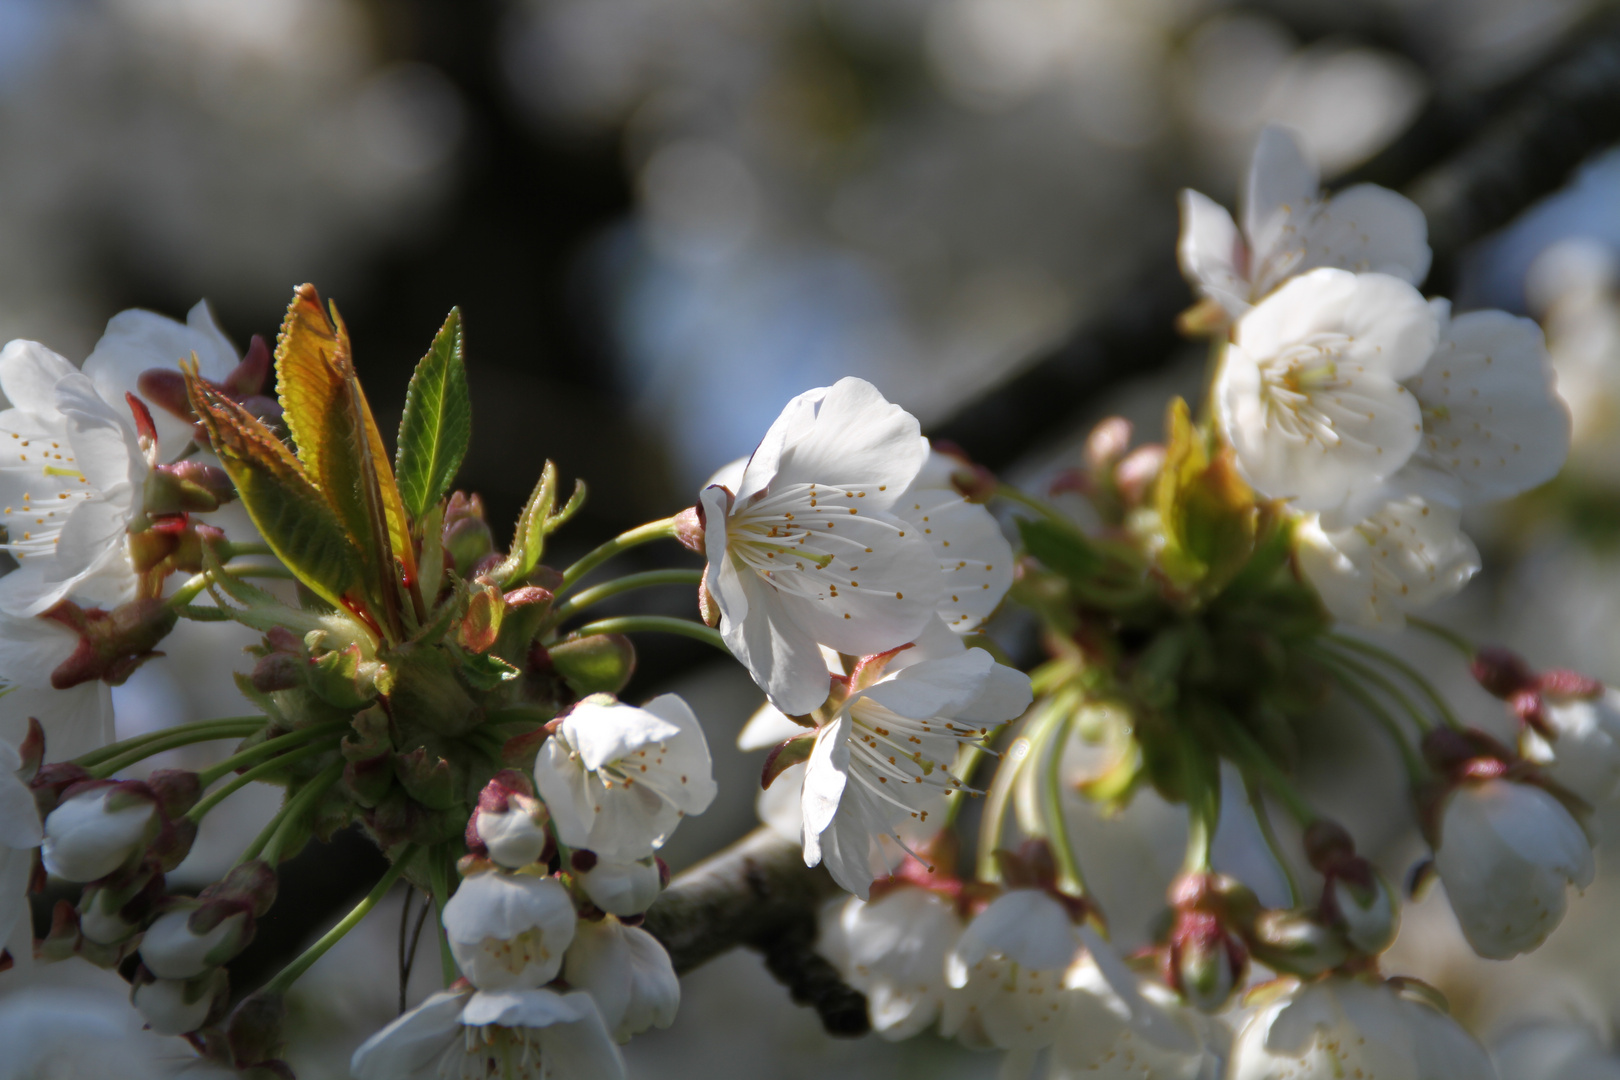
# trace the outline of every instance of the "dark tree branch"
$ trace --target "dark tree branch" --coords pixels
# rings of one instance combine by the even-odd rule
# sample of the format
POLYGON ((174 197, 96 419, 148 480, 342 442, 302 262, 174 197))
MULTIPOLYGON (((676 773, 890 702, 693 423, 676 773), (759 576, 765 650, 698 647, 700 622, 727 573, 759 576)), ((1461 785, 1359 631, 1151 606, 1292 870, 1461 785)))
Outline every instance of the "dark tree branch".
POLYGON ((763 952, 768 970, 788 988, 795 1002, 815 1008, 830 1034, 856 1036, 870 1030, 865 996, 844 984, 830 964, 814 951, 819 907, 840 891, 823 868, 806 868, 798 845, 790 844, 763 826, 732 845, 679 875, 647 913, 645 927, 667 948, 676 972, 683 974, 739 945, 763 952))
MULTIPOLYGON (((1460 251, 1563 184, 1584 159, 1620 139, 1620 24, 1611 21, 1518 85, 1523 87, 1489 122, 1459 94, 1436 93, 1437 104, 1385 152, 1345 179, 1369 179, 1406 190, 1426 212, 1436 261, 1428 287, 1446 292, 1460 251), (1471 138, 1457 151, 1456 127, 1470 131, 1471 138)), ((1193 299, 1175 266, 1173 251, 1161 251, 1131 288, 1055 347, 932 429, 931 435, 953 441, 989 468, 1002 469, 1063 432, 1086 402, 1108 388, 1166 367, 1181 345, 1173 329, 1174 316, 1193 299)))

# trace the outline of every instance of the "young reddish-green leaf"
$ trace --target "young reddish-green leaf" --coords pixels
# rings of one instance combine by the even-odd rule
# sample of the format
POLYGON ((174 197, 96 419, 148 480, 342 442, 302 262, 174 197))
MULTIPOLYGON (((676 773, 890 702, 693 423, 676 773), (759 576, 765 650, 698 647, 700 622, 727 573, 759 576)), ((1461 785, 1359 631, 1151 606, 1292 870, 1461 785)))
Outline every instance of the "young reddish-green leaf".
POLYGON ((447 494, 468 447, 471 431, 471 408, 464 363, 463 329, 459 308, 452 308, 426 355, 420 360, 410 381, 397 442, 395 468, 405 507, 413 519, 420 519, 447 494))
POLYGON ((310 479, 326 497, 365 560, 380 601, 391 606, 396 586, 391 560, 376 558, 382 552, 400 558, 407 575, 414 578, 414 560, 404 505, 371 411, 355 375, 347 332, 334 307, 328 315, 313 285, 300 285, 286 313, 276 348, 277 387, 288 427, 310 479))
POLYGON ((305 585, 335 607, 341 606, 343 596, 360 585, 361 567, 358 555, 336 515, 306 474, 302 465, 261 421, 195 375, 195 370, 187 372, 187 387, 191 404, 250 516, 272 550, 305 585))

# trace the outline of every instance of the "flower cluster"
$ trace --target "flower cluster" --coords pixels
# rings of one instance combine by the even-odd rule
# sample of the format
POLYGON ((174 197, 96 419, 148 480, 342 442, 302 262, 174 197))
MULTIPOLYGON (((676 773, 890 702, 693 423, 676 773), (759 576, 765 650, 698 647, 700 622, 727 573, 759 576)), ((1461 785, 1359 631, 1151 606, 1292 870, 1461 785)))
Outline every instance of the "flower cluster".
POLYGON ((1492 310, 1453 315, 1446 300, 1425 300, 1418 290, 1430 262, 1422 214, 1394 192, 1363 184, 1324 200, 1296 144, 1282 128, 1264 134, 1251 167, 1242 236, 1220 209, 1196 192, 1185 196, 1181 260, 1189 277, 1232 321, 1212 394, 1222 438, 1232 447, 1239 472, 1261 497, 1283 501, 1299 513, 1296 535, 1300 567, 1335 617, 1357 625, 1399 630, 1405 615, 1456 593, 1479 568, 1479 553, 1460 527, 1462 510, 1522 493, 1552 478, 1569 454, 1570 414, 1557 394, 1542 332, 1532 321, 1492 310))
POLYGON ((654 855, 683 815, 706 810, 715 793, 707 747, 696 719, 681 698, 667 694, 638 709, 603 697, 576 704, 543 747, 532 787, 524 774, 504 770, 486 784, 465 830, 470 854, 461 861, 462 882, 443 909, 442 921, 449 948, 463 977, 372 1036, 355 1053, 351 1067, 358 1080, 482 1075, 607 1078, 626 1076, 617 1045, 650 1027, 669 1027, 679 1006, 679 985, 666 950, 638 924, 662 887, 663 875, 654 855))

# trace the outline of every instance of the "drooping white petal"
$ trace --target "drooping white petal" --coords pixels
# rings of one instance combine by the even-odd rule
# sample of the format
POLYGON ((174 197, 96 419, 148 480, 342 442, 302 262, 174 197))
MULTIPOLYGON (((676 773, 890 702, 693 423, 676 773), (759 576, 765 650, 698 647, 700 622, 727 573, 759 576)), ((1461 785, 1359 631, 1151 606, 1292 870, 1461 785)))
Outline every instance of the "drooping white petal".
POLYGON ((1585 888, 1595 874, 1590 840, 1564 806, 1538 787, 1499 780, 1462 785, 1449 796, 1441 820, 1441 837, 1434 862, 1466 938, 1478 954, 1493 959, 1506 959, 1539 946, 1562 919, 1567 906, 1567 887, 1585 888))
POLYGON ((672 1023, 679 1006, 680 988, 667 952, 650 934, 638 928, 623 926, 616 918, 583 924, 579 936, 570 949, 563 975, 570 986, 588 992, 597 1004, 608 1032, 620 1043, 653 1026, 666 1028, 672 1023))
POLYGON ((948 991, 944 979, 944 960, 964 928, 950 901, 931 891, 910 886, 899 886, 868 903, 853 897, 824 917, 818 948, 831 957, 849 984, 867 995, 873 1031, 889 1041, 904 1040, 920 1033, 938 1018, 948 991))
POLYGON ((1178 256, 1183 273, 1202 295, 1218 304, 1234 319, 1250 307, 1247 246, 1229 212, 1203 194, 1189 189, 1180 195, 1181 229, 1178 245, 1178 256))
POLYGON ((745 724, 738 736, 737 745, 740 750, 749 751, 769 749, 788 739, 807 733, 808 729, 799 724, 767 702, 759 707, 745 724))
POLYGON ((1568 456, 1571 434, 1570 412, 1555 391, 1553 371, 1540 327, 1535 322, 1499 311, 1475 311, 1448 320, 1434 355, 1424 369, 1405 383, 1422 407, 1424 435, 1410 467, 1428 479, 1434 495, 1464 506, 1511 497, 1553 478, 1568 456))
POLYGON ((1334 617, 1357 626, 1395 631, 1405 626, 1405 615, 1456 594, 1480 567, 1480 555, 1470 539, 1460 529, 1460 514, 1451 507, 1432 504, 1421 495, 1409 494, 1390 500, 1368 518, 1349 528, 1329 532, 1314 514, 1296 524, 1296 557, 1299 569, 1334 617))
POLYGON ((947 979, 954 988, 965 985, 972 967, 986 956, 998 955, 1030 970, 1064 970, 1074 961, 1080 942, 1076 929, 1064 907, 1041 889, 1013 889, 999 897, 969 923, 956 947, 947 959, 947 979))

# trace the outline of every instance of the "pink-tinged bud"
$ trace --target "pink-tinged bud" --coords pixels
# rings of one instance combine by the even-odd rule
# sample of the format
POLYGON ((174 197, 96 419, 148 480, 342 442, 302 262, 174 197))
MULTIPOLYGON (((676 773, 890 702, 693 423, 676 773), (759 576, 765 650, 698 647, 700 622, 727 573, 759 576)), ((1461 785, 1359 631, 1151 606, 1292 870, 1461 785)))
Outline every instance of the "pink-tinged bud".
POLYGON ((493 534, 485 518, 482 501, 477 494, 468 496, 459 491, 452 494, 447 505, 442 530, 442 543, 458 574, 471 580, 475 568, 495 551, 493 534))
POLYGON ((1123 417, 1113 416, 1104 419, 1094 426, 1084 442, 1083 459, 1089 470, 1100 473, 1110 469, 1129 451, 1132 434, 1132 423, 1123 417))
POLYGON ((134 858, 157 835, 161 824, 156 798, 136 784, 93 782, 64 798, 45 818, 41 857, 47 872, 73 882, 89 882, 103 878, 134 858))
POLYGON ((197 505, 184 505, 184 509, 202 513, 234 500, 237 495, 234 485, 223 469, 199 460, 189 459, 160 467, 164 471, 177 478, 186 486, 187 498, 194 499, 197 505), (211 500, 212 506, 204 505, 211 500))
POLYGON ((701 555, 705 553, 705 529, 701 507, 694 506, 682 511, 674 517, 675 531, 675 539, 686 548, 701 555))
POLYGON ((182 1035, 195 1031, 206 1023, 216 1004, 223 1004, 227 994, 226 974, 221 968, 199 978, 187 980, 154 978, 149 974, 137 981, 132 991, 132 1002, 154 1032, 165 1035, 182 1035))
POLYGON ((183 374, 174 367, 149 369, 138 374, 136 386, 141 397, 180 419, 190 421, 195 419, 189 400, 183 374))
POLYGON ((534 797, 532 785, 526 777, 514 770, 501 770, 484 788, 468 824, 466 842, 469 850, 486 855, 492 862, 509 869, 517 869, 541 861, 546 853, 550 838, 545 826, 549 816, 543 803, 534 797))
POLYGON ((575 866, 577 879, 591 902, 603 911, 621 917, 635 916, 645 912, 657 898, 662 888, 661 873, 657 863, 650 858, 631 862, 619 862, 597 859, 584 871, 575 866))
POLYGON ((69 601, 62 601, 38 617, 61 623, 80 637, 76 651, 51 673, 52 686, 60 691, 97 678, 112 685, 120 685, 146 660, 156 655, 155 647, 172 630, 178 619, 177 614, 159 598, 133 600, 108 612, 95 608, 83 609, 69 601))
POLYGON ((262 393, 272 370, 272 353, 264 337, 255 333, 251 339, 250 344, 241 361, 219 384, 220 388, 239 400, 262 393))
POLYGON ((1213 1013, 1222 1009, 1241 985, 1247 969, 1248 953, 1241 941, 1223 927, 1218 917, 1208 911, 1184 910, 1178 913, 1169 948, 1169 976, 1172 984, 1191 1005, 1203 1012, 1213 1013))
POLYGON ((1470 665, 1470 672, 1479 684, 1492 695, 1505 700, 1522 691, 1535 689, 1537 685, 1536 674, 1526 661, 1511 651, 1500 647, 1488 646, 1478 650, 1470 665))
POLYGON ((152 973, 162 979, 191 979, 230 960, 251 940, 253 929, 252 913, 241 905, 227 901, 175 908, 159 916, 145 931, 139 950, 142 961, 152 973))
POLYGON ((1114 483, 1125 505, 1131 507, 1139 506, 1144 502, 1151 487, 1162 469, 1166 453, 1165 446, 1158 444, 1147 444, 1132 451, 1119 463, 1114 472, 1114 483))
POLYGON ((699 583, 698 592, 698 605, 700 617, 705 624, 711 628, 717 628, 721 620, 721 612, 719 606, 710 593, 707 584, 707 576, 699 583))
POLYGON ((1390 887, 1383 877, 1369 868, 1370 880, 1358 881, 1350 876, 1333 876, 1325 883, 1323 899, 1324 913, 1335 917, 1349 942, 1359 951, 1368 955, 1378 955, 1393 943, 1399 927, 1399 910, 1390 887))

